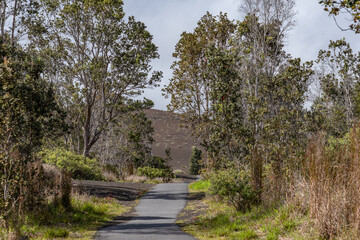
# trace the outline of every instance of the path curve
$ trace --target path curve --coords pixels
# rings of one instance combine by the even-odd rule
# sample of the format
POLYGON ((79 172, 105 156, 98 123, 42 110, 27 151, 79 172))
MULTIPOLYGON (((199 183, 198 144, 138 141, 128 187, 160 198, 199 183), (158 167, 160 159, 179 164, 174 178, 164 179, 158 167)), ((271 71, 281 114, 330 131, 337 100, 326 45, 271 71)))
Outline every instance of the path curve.
POLYGON ((159 240, 163 239, 170 240, 194 240, 194 237, 182 231, 179 226, 175 224, 178 213, 185 207, 187 192, 187 183, 167 183, 163 184, 159 184, 152 190, 143 196, 135 209, 135 216, 130 221, 117 225, 105 227, 99 230, 96 236, 96 239, 101 240, 113 240, 117 239, 126 240, 159 240))

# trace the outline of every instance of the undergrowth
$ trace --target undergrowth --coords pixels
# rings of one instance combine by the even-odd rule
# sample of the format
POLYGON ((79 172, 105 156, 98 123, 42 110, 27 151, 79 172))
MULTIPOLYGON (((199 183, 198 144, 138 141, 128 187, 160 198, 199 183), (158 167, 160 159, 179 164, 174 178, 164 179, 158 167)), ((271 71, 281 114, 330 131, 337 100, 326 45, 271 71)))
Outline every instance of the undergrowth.
MULTIPOLYGON (((235 208, 223 202, 208 197, 202 200, 208 207, 207 213, 199 217, 194 221, 184 226, 183 230, 193 235, 198 239, 235 239, 239 240, 252 239, 260 239, 273 240, 282 239, 305 240, 317 239, 318 233, 314 228, 311 220, 306 215, 298 213, 295 208, 290 205, 284 205, 276 208, 264 207, 263 205, 255 206, 249 211, 245 212, 237 212, 235 208)), ((194 183, 190 184, 189 189, 193 192, 206 192, 209 188, 209 181, 199 181, 194 183)), ((191 208, 191 206, 186 207, 191 208)))
POLYGON ((194 182, 189 185, 189 190, 192 192, 207 192, 209 190, 210 186, 210 180, 202 180, 194 182))
POLYGON ((67 210, 60 206, 53 203, 49 204, 41 213, 35 216, 27 215, 26 223, 22 228, 22 233, 30 239, 53 239, 57 238, 66 239, 92 239, 93 236, 98 228, 114 218, 122 214, 128 210, 127 208, 119 204, 116 199, 110 198, 99 198, 91 196, 81 195, 75 195, 72 199, 72 210, 67 210))

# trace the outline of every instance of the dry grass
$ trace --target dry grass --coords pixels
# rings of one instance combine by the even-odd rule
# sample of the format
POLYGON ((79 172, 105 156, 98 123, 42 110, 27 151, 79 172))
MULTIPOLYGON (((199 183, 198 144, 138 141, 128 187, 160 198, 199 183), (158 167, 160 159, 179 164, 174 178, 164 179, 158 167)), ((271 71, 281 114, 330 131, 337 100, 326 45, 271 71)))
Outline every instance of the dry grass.
POLYGON ((110 171, 102 171, 102 174, 105 180, 109 182, 114 182, 118 181, 118 179, 115 173, 110 171))
POLYGON ((293 206, 294 209, 296 209, 296 213, 304 215, 308 215, 309 211, 310 203, 309 201, 310 197, 310 187, 309 183, 306 179, 301 176, 297 176, 297 180, 293 182, 295 183, 289 187, 287 196, 285 204, 289 206, 293 206))
POLYGON ((328 145, 324 136, 320 134, 310 142, 307 152, 307 178, 309 185, 304 186, 303 191, 309 193, 310 216, 315 219, 320 232, 321 237, 327 239, 332 239, 345 232, 352 233, 356 240, 360 238, 360 155, 360 130, 352 130, 348 141, 342 140, 328 145))
POLYGON ((142 183, 144 183, 148 181, 148 178, 146 176, 130 175, 128 176, 127 176, 123 179, 127 182, 142 183))

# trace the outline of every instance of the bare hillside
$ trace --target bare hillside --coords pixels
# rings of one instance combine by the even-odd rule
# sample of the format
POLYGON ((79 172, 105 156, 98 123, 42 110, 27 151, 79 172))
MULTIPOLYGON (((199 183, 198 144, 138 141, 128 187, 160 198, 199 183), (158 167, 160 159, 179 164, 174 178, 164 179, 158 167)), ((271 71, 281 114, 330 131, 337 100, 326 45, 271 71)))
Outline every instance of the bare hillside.
POLYGON ((199 146, 199 144, 196 144, 188 129, 179 126, 180 122, 180 117, 178 114, 159 110, 151 109, 145 111, 148 118, 153 122, 154 131, 154 138, 156 142, 153 145, 153 154, 158 156, 165 157, 165 151, 166 147, 171 147, 171 156, 173 160, 170 164, 175 169, 179 169, 188 173, 189 161, 191 154, 192 146, 199 146))

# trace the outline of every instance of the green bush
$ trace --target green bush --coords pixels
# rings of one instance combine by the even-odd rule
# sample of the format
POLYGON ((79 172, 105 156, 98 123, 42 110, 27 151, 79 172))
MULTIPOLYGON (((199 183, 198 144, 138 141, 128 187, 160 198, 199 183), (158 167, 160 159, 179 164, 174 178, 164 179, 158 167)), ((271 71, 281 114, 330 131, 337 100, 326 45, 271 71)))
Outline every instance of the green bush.
POLYGON ((245 171, 239 171, 232 169, 227 169, 225 170, 218 171, 210 175, 210 181, 211 185, 209 190, 211 195, 216 195, 228 201, 234 206, 237 211, 243 211, 250 210, 252 205, 258 202, 258 192, 254 190, 251 184, 250 178, 250 174, 245 171))
POLYGON ((171 168, 162 169, 149 167, 139 167, 137 170, 139 175, 144 176, 145 176, 151 179, 158 178, 162 178, 171 179, 175 177, 171 170, 171 168))
POLYGON ((161 157, 157 156, 152 156, 151 160, 146 163, 146 165, 147 165, 152 168, 163 169, 170 169, 171 167, 170 165, 169 167, 167 160, 161 157))
POLYGON ((46 163, 54 165, 70 173, 73 179, 86 180, 103 180, 103 176, 102 176, 100 167, 95 159, 88 158, 60 148, 57 148, 53 150, 48 149, 41 152, 42 160, 46 163))
POLYGON ((192 175, 198 175, 200 170, 202 167, 201 162, 200 164, 202 151, 198 149, 194 146, 193 146, 192 150, 192 154, 190 158, 189 167, 189 173, 192 175))

